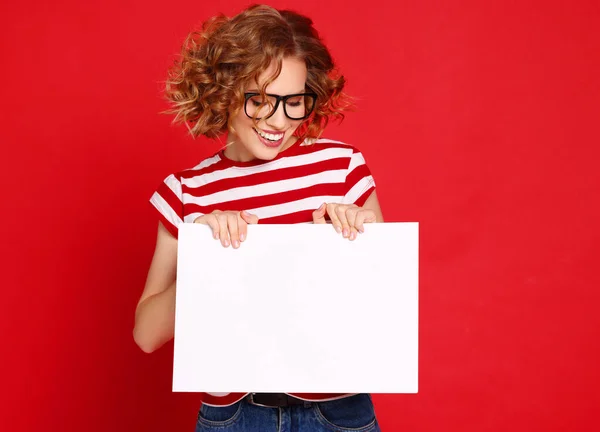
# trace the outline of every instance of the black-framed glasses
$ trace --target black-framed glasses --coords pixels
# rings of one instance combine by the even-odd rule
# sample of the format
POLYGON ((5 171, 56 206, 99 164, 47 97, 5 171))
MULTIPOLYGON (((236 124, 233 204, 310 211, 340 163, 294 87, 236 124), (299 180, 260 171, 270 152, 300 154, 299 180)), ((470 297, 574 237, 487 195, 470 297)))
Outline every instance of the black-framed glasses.
POLYGON ((264 100, 260 93, 249 92, 251 93, 245 93, 245 102, 244 107, 246 115, 250 118, 255 118, 258 120, 271 117, 278 109, 280 102, 283 102, 284 113, 290 120, 302 120, 308 118, 312 112, 316 104, 317 96, 315 93, 301 93, 282 96, 271 94, 266 94, 264 100))

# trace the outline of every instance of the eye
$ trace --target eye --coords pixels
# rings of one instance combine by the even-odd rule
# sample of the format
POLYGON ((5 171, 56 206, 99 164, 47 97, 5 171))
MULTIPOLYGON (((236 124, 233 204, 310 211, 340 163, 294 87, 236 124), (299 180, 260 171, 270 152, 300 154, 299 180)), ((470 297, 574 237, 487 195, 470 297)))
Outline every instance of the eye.
POLYGON ((291 107, 298 107, 302 105, 303 105, 303 97, 299 96, 301 97, 296 97, 287 100, 287 105, 291 107))
POLYGON ((260 96, 254 96, 250 98, 250 102, 254 107, 258 107, 262 105, 264 105, 260 96))

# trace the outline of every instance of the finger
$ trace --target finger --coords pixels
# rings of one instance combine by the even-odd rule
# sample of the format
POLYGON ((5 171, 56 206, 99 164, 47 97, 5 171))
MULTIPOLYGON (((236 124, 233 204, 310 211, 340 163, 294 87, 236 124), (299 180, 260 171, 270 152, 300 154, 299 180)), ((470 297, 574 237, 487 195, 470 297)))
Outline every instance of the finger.
POLYGON ((346 213, 348 224, 350 228, 349 234, 349 238, 351 241, 357 239, 358 231, 355 224, 357 216, 358 215, 360 208, 354 205, 347 208, 346 213))
POLYGON ((213 237, 215 239, 219 239, 219 224, 217 218, 213 215, 207 215, 206 219, 205 220, 207 225, 212 229, 213 237))
POLYGON ((343 205, 339 205, 335 210, 335 212, 340 222, 342 229, 342 235, 344 238, 348 238, 350 234, 350 226, 349 226, 346 214, 347 206, 343 205))
POLYGON ((239 238, 240 242, 246 241, 245 240, 247 236, 247 227, 248 223, 246 221, 242 216, 243 212, 241 212, 237 214, 237 222, 238 226, 239 238))
POLYGON ((212 214, 206 214, 208 215, 204 215, 200 216, 194 220, 194 223, 203 224, 207 225, 211 228, 213 236, 213 238, 218 239, 219 237, 219 226, 217 221, 214 215, 212 214))
POLYGON ((239 248, 240 244, 239 238, 238 219, 239 219, 237 214, 232 212, 227 213, 227 217, 228 229, 231 243, 235 249, 239 248))
POLYGON ((327 204, 326 207, 327 214, 328 214, 332 224, 337 233, 342 233, 342 225, 336 212, 336 208, 338 207, 338 204, 327 204))
POLYGON ((224 248, 230 246, 227 216, 225 213, 221 213, 216 216, 219 226, 219 237, 224 248))
POLYGON ((364 227, 363 223, 371 223, 376 222, 376 216, 374 211, 367 209, 362 209, 356 214, 355 226, 360 233, 364 233, 364 227))
POLYGON ((240 214, 243 220, 248 224, 258 224, 259 218, 256 214, 252 214, 246 211, 242 211, 240 214))
POLYGON ((327 207, 325 202, 321 206, 312 213, 313 223, 316 224, 324 224, 326 223, 325 216, 327 207))
POLYGON ((360 208, 356 206, 352 205, 354 206, 349 206, 346 210, 345 214, 349 227, 354 227, 357 214, 359 213, 360 208))
POLYGON ((247 236, 247 225, 248 225, 244 218, 242 216, 243 212, 239 212, 241 213, 238 213, 238 226, 239 238, 240 242, 246 241, 245 240, 247 236))

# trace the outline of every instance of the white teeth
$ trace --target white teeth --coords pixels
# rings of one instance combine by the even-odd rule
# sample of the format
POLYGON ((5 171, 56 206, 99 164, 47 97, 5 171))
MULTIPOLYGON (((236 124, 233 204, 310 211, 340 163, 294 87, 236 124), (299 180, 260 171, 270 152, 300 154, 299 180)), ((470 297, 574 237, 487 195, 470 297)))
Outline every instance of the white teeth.
POLYGON ((281 134, 275 134, 265 133, 257 129, 255 129, 259 135, 263 137, 264 138, 268 139, 271 141, 277 141, 281 139, 284 135, 283 133, 281 134))

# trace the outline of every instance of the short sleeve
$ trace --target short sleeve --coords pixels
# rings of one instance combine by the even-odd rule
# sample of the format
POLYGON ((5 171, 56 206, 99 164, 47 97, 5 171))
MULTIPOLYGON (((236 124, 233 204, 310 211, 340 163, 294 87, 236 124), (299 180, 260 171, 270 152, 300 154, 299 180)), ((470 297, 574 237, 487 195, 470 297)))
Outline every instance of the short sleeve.
POLYGON ((158 212, 160 220, 170 233, 176 238, 178 237, 178 231, 179 227, 183 222, 183 210, 182 189, 181 178, 173 174, 167 177, 158 187, 150 199, 150 202, 158 212))
POLYGON ((354 148, 350 161, 346 176, 345 185, 345 194, 343 200, 343 204, 355 204, 358 206, 363 206, 365 202, 375 189, 375 181, 367 165, 362 153, 358 149, 354 148))

